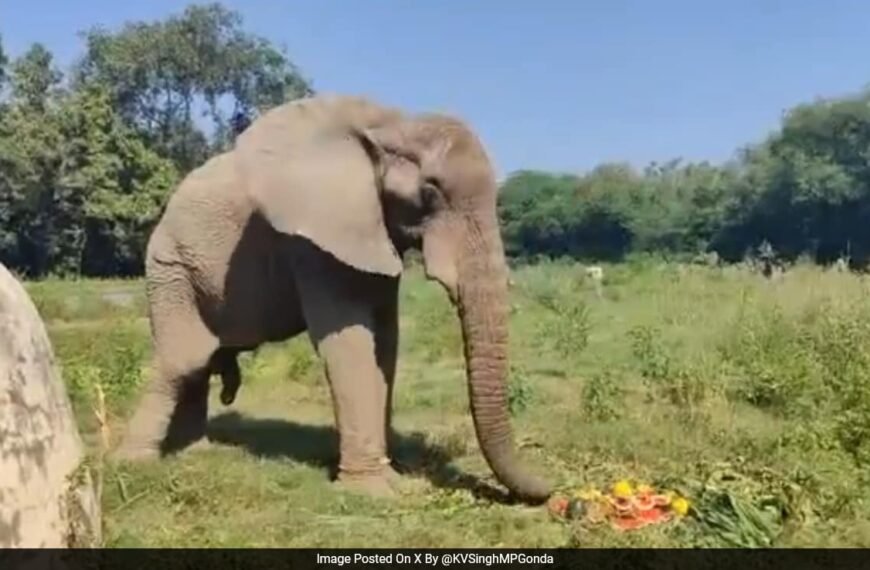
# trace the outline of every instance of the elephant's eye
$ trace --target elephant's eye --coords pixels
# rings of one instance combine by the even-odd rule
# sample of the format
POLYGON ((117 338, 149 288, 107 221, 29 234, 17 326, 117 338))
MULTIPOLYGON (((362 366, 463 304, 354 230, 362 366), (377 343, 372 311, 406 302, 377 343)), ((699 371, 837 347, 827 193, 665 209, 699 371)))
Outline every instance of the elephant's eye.
POLYGON ((425 211, 433 211, 441 198, 441 192, 440 187, 435 179, 426 179, 421 186, 421 203, 425 211))

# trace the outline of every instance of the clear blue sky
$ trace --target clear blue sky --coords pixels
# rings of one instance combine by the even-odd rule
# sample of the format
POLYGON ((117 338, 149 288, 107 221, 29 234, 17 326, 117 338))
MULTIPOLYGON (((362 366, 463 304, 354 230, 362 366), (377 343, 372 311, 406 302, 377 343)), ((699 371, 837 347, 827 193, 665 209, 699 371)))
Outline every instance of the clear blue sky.
MULTIPOLYGON (((420 1, 398 0, 343 1, 235 0, 224 2, 244 15, 246 28, 285 46, 317 90, 363 94, 415 110, 439 110, 457 113, 476 126, 502 174, 525 167, 578 172, 605 160, 627 160, 637 165, 678 157, 719 161, 729 159, 737 147, 760 139, 777 125, 784 110, 805 100, 854 92, 870 82, 870 3, 865 0, 618 0, 582 1, 532 0, 420 1)), ((127 20, 159 18, 184 8, 183 0, 0 0, 0 32, 7 50, 18 54, 34 41, 44 42, 64 65, 82 51, 76 32, 97 23, 113 27, 127 20)))

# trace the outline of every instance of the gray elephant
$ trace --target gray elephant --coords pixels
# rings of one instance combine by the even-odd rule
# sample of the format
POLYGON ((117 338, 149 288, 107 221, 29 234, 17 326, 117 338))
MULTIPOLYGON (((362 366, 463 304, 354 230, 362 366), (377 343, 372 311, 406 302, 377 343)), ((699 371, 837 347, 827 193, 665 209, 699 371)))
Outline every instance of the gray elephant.
POLYGON ((398 339, 398 295, 403 253, 421 248, 427 277, 441 283, 459 314, 463 334, 472 417, 483 454, 497 478, 519 498, 538 503, 550 496, 549 484, 526 471, 515 455, 506 402, 508 327, 507 270, 496 212, 496 181, 488 156, 475 134, 458 119, 440 115, 411 116, 358 97, 319 96, 284 104, 259 117, 240 135, 233 150, 213 158, 187 176, 171 198, 148 243, 146 258, 147 295, 154 348, 153 376, 131 420, 117 456, 130 459, 154 457, 183 448, 205 437, 209 375, 219 373, 225 381, 224 402, 230 401, 239 380, 237 353, 307 332, 326 368, 340 440, 339 483, 374 494, 391 494, 397 476, 387 456, 398 339))

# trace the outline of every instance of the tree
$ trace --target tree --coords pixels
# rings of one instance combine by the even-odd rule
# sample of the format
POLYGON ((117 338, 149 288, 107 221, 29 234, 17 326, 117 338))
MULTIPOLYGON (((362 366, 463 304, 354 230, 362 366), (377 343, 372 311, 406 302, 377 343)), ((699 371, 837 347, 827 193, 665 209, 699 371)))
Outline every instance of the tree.
POLYGON ((128 124, 138 129, 161 155, 170 158, 183 174, 201 163, 210 152, 224 148, 232 140, 232 130, 228 127, 229 116, 239 113, 248 115, 311 93, 311 87, 283 52, 264 39, 243 31, 241 15, 218 4, 191 5, 183 13, 161 21, 128 23, 120 31, 113 33, 100 28, 93 28, 85 33, 86 53, 77 66, 76 79, 78 83, 100 82, 111 91, 114 106, 128 124), (196 123, 194 115, 198 108, 212 134, 211 141, 196 123))
POLYGON ((6 68, 8 64, 8 58, 3 48, 2 39, 2 35, 0 35, 0 91, 1 93, 5 83, 6 77, 6 68))
POLYGON ((0 93, 0 260, 20 272, 35 276, 53 273, 96 275, 127 275, 140 273, 147 237, 177 179, 214 153, 226 147, 257 112, 312 91, 285 54, 266 40, 243 31, 240 15, 216 4, 190 6, 182 13, 158 22, 131 22, 115 33, 95 27, 84 34, 86 50, 66 80, 54 64, 52 54, 38 43, 8 65, 0 48, 0 88, 5 80, 9 88, 0 93))
POLYGON ((11 76, 12 92, 8 109, 0 118, 0 259, 17 270, 35 277, 49 272, 94 275, 139 274, 149 227, 154 222, 176 178, 172 165, 147 148, 136 132, 127 126, 113 109, 108 91, 97 84, 86 86, 72 93, 59 89, 60 74, 51 67, 51 55, 40 46, 35 46, 13 63, 11 76))
POLYGON ((105 88, 95 85, 80 90, 67 101, 60 115, 60 129, 64 140, 63 157, 58 176, 56 202, 61 208, 57 215, 66 217, 65 229, 69 234, 68 244, 75 244, 75 272, 89 275, 133 275, 141 273, 147 239, 177 178, 174 165, 149 149, 131 128, 125 125, 112 107, 110 94, 105 88))
POLYGON ((58 86, 61 76, 52 65, 52 57, 43 46, 36 44, 12 63, 9 79, 11 94, 6 110, 0 117, 0 259, 20 271, 40 274, 51 266, 63 237, 55 231, 52 209, 52 193, 60 158, 61 137, 57 127, 55 98, 58 94, 58 86))
POLYGON ((608 191, 607 187, 613 177, 621 183, 620 177, 631 173, 619 165, 605 165, 585 177, 565 175, 551 175, 539 172, 523 171, 510 176, 501 189, 499 201, 499 214, 503 224, 507 253, 513 257, 560 256, 619 259, 626 253, 632 240, 627 218, 621 210, 617 194, 608 191))
POLYGON ((24 55, 14 61, 12 65, 11 75, 12 99, 36 112, 44 112, 53 90, 60 85, 63 75, 53 64, 53 56, 41 43, 35 43, 24 55))
POLYGON ((806 254, 826 263, 847 254, 860 264, 870 256, 870 232, 866 222, 870 214, 870 91, 855 96, 834 100, 824 100, 797 106, 786 115, 781 129, 762 143, 744 152, 744 174, 737 185, 722 228, 714 244, 731 259, 767 240, 783 257, 792 258, 806 254))

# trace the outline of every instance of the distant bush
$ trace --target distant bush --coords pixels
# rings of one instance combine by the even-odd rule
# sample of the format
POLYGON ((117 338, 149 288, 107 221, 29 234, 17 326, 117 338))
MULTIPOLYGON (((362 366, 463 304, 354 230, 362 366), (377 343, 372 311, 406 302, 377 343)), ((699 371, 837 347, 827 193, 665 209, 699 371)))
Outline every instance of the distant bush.
POLYGON ((827 302, 821 302, 810 306, 796 315, 786 315, 776 307, 744 313, 734 328, 731 337, 722 345, 722 357, 732 370, 731 397, 821 427, 830 426, 841 447, 861 463, 870 463, 870 306, 827 302))
POLYGON ((611 373, 606 371, 593 375, 584 383, 582 392, 583 404, 583 410, 586 418, 593 421, 608 421, 618 419, 623 415, 622 405, 623 391, 618 379, 611 373))
POLYGON ((534 398, 534 392, 528 376, 528 372, 522 366, 512 365, 508 381, 508 405, 511 415, 517 415, 524 411, 531 403, 534 398))
POLYGON ((548 345, 569 361, 575 358, 587 347, 590 329, 589 311, 584 298, 586 292, 578 287, 579 277, 568 264, 557 262, 545 263, 524 275, 521 289, 525 296, 546 310, 538 320, 538 339, 548 345))

